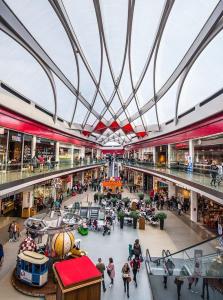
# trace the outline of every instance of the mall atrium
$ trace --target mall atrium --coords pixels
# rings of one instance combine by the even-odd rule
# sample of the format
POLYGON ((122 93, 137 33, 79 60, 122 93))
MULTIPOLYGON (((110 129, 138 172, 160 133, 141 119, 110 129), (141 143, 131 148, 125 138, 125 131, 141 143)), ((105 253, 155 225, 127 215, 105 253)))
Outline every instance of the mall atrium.
POLYGON ((2 300, 100 300, 129 299, 138 300, 223 299, 223 51, 223 0, 0 0, 0 287, 2 300))

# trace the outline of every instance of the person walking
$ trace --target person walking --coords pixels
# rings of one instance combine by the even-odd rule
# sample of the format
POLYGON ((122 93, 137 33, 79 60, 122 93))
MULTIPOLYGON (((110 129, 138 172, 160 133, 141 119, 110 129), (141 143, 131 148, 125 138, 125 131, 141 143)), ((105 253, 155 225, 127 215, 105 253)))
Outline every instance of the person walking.
POLYGON ((2 266, 4 259, 4 251, 3 246, 0 242, 0 268, 2 266))
POLYGON ((175 285, 176 283, 177 288, 177 292, 178 300, 180 300, 181 294, 181 288, 184 282, 183 278, 179 277, 176 277, 174 281, 175 285))
POLYGON ((138 270, 139 272, 140 266, 140 261, 138 257, 134 257, 132 261, 131 259, 130 265, 132 269, 133 273, 133 280, 135 283, 136 288, 137 286, 137 281, 136 277, 138 270))
POLYGON ((101 272, 102 276, 102 284, 103 290, 105 293, 106 289, 104 279, 105 264, 103 263, 101 258, 98 258, 98 263, 96 264, 96 268, 101 272))
POLYGON ((129 299, 129 284, 131 280, 130 272, 130 268, 128 264, 129 263, 125 263, 122 269, 122 275, 124 286, 124 290, 125 294, 127 291, 127 296, 129 299))
POLYGON ((137 256, 139 259, 142 254, 141 247, 139 241, 139 239, 136 239, 133 247, 133 251, 136 258, 137 256))
POLYGON ((179 200, 177 205, 178 209, 178 215, 181 215, 182 207, 182 205, 180 201, 179 200))
POLYGON ((210 183, 211 187, 214 183, 214 187, 216 187, 216 179, 218 172, 218 168, 215 162, 214 161, 211 165, 210 170, 212 179, 210 183))
POLYGON ((115 272, 115 268, 113 260, 114 259, 110 257, 109 259, 109 263, 107 267, 107 273, 111 281, 109 287, 110 289, 114 283, 115 272))

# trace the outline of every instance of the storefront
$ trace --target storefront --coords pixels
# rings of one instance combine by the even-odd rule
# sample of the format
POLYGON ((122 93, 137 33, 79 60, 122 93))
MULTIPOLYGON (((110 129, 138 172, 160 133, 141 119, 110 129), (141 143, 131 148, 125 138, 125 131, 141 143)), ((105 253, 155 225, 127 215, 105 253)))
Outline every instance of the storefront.
POLYGON ((23 195, 22 193, 19 193, 11 195, 5 197, 0 200, 1 212, 1 216, 8 216, 21 217, 22 211, 22 207, 23 195))
POLYGON ((157 147, 156 147, 157 163, 160 165, 165 165, 167 161, 167 146, 165 145, 157 147))
POLYGON ((33 193, 33 197, 34 201, 33 206, 36 208, 37 212, 41 210, 51 202, 54 194, 54 188, 52 185, 52 180, 47 180, 49 181, 46 181, 36 185, 34 185, 33 193))
POLYGON ((1 171, 6 169, 7 153, 7 145, 8 135, 8 131, 6 129, 2 128, 0 128, 0 169, 1 171))
POLYGON ((21 169, 22 157, 22 151, 23 135, 22 133, 14 132, 15 131, 11 131, 9 132, 8 149, 8 157, 7 170, 17 170, 21 169))
POLYGON ((72 150, 73 150, 71 145, 60 144, 59 153, 59 158, 60 164, 72 165, 71 164, 73 163, 72 159, 73 161, 73 157, 72 150))
POLYGON ((36 153, 37 157, 43 155, 45 158, 55 156, 55 146, 57 144, 53 141, 46 139, 41 138, 37 138, 36 145, 36 153))
POLYGON ((134 185, 136 186, 137 190, 139 190, 143 189, 143 174, 142 172, 138 172, 134 171, 134 185))
POLYGON ((154 176, 153 179, 153 188, 155 192, 161 193, 163 192, 168 193, 168 181, 167 181, 164 179, 159 178, 154 176))
POLYGON ((218 231, 217 230, 218 226, 218 222, 219 223, 223 224, 223 206, 216 202, 204 196, 202 196, 198 194, 198 222, 205 226, 210 230, 218 231))
POLYGON ((143 177, 143 186, 144 192, 148 192, 152 190, 153 188, 153 176, 149 174, 145 174, 144 172, 143 177))

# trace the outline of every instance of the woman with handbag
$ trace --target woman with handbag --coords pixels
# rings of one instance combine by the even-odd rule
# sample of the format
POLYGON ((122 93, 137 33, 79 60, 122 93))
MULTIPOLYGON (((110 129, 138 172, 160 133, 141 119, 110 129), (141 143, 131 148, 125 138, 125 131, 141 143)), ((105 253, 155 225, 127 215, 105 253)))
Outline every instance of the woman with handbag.
POLYGON ((109 277, 111 280, 109 287, 110 288, 111 288, 114 282, 115 272, 115 267, 113 262, 113 258, 109 258, 109 263, 107 267, 107 273, 109 277))
POLYGON ((131 281, 130 271, 130 267, 129 267, 128 263, 125 263, 122 269, 122 275, 124 286, 124 292, 126 293, 127 290, 127 296, 129 299, 129 284, 131 281))

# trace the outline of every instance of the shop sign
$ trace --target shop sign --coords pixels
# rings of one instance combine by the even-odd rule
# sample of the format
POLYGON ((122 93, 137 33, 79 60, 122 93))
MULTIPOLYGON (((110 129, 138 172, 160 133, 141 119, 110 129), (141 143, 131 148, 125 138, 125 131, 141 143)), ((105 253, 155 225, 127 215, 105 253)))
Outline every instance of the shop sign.
POLYGON ((12 142, 13 141, 21 142, 21 136, 12 135, 11 138, 12 142))
POLYGON ((32 282, 32 274, 27 272, 23 270, 21 270, 20 275, 20 279, 27 281, 32 282))

